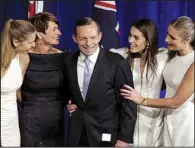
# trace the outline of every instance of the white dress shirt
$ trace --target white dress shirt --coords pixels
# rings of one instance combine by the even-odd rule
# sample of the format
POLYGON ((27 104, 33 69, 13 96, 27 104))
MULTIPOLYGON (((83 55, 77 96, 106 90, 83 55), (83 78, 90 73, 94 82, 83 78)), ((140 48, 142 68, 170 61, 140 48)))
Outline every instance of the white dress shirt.
MULTIPOLYGON (((83 87, 84 71, 85 65, 84 61, 86 57, 81 51, 80 54, 78 58, 77 65, 77 74, 78 82, 80 90, 80 91, 83 97, 83 87)), ((99 46, 94 53, 92 55, 88 56, 88 57, 90 61, 90 65, 89 65, 91 68, 93 72, 93 70, 95 65, 100 51, 100 50, 99 46)))

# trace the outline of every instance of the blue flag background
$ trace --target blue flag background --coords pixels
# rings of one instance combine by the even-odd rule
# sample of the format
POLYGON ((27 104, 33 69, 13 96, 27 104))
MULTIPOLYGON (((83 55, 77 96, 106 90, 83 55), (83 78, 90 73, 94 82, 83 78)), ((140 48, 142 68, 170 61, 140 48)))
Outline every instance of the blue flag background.
MULTIPOLYGON (((147 17, 153 20, 157 24, 159 35, 159 46, 166 46, 165 42, 164 42, 167 30, 168 24, 174 19, 182 15, 186 15, 190 17, 195 20, 195 0, 185 0, 165 1, 166 0, 143 1, 116 0, 117 16, 118 21, 119 19, 120 26, 119 30, 120 34, 120 46, 123 47, 127 45, 128 41, 128 36, 129 32, 130 24, 139 19, 143 17, 147 17)), ((94 1, 92 0, 79 1, 67 0, 44 0, 44 11, 48 11, 55 14, 59 20, 60 24, 60 29, 63 34, 62 34, 58 48, 62 50, 66 48, 70 48, 73 51, 77 50, 77 45, 73 42, 72 37, 73 29, 75 21, 80 18, 86 16, 92 16, 94 8, 94 1)), ((28 0, 0 0, 0 31, 2 31, 3 26, 5 22, 8 18, 19 19, 28 19, 28 0)))
POLYGON ((99 1, 97 0, 95 3, 92 14, 92 18, 97 21, 100 26, 100 30, 101 30, 103 34, 101 42, 100 42, 102 46, 106 49, 115 48, 119 48, 120 46, 119 36, 117 31, 116 28, 118 20, 117 19, 117 11, 115 1, 112 1, 110 4, 110 1, 99 1))

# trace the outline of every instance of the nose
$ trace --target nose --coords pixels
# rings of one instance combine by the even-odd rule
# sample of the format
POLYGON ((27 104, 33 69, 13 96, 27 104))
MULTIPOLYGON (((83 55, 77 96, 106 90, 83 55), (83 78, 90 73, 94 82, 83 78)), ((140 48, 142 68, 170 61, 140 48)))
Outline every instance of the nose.
POLYGON ((128 38, 129 43, 132 43, 134 41, 133 37, 129 36, 129 40, 128 38))
POLYGON ((89 46, 90 46, 92 42, 89 38, 86 43, 88 47, 89 46))
POLYGON ((166 35, 165 42, 169 42, 169 38, 168 35, 166 35))
POLYGON ((57 34, 59 35, 63 35, 62 34, 58 28, 57 34))

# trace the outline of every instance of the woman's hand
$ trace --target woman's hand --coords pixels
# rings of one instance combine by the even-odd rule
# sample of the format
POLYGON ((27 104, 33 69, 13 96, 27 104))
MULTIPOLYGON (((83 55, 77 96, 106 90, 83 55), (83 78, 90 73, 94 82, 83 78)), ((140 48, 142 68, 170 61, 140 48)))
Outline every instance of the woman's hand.
POLYGON ((72 103, 70 99, 68 102, 68 105, 67 106, 69 113, 72 113, 76 111, 77 107, 77 105, 73 104, 72 103))
POLYGON ((121 89, 120 90, 120 94, 126 99, 132 100, 134 102, 139 105, 143 103, 144 98, 135 90, 131 87, 127 85, 123 85, 125 86, 121 89))

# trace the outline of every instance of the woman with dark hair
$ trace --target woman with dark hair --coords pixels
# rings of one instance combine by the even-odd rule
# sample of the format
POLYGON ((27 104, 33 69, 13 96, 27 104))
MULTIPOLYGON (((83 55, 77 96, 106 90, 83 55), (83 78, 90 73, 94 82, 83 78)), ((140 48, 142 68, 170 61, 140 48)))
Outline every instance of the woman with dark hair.
POLYGON ((69 52, 64 52, 60 50, 52 47, 59 44, 59 39, 61 35, 59 28, 59 24, 57 19, 52 13, 44 12, 33 15, 29 20, 35 27, 37 31, 37 36, 34 49, 33 47, 29 52, 30 62, 25 75, 23 84, 21 89, 22 95, 22 101, 21 122, 21 138, 22 146, 33 147, 39 146, 50 147, 57 147, 64 146, 64 106, 66 101, 66 97, 65 93, 67 92, 65 78, 63 70, 64 58, 65 60, 69 52))
POLYGON ((193 101, 194 97, 194 48, 194 23, 190 17, 183 16, 176 19, 171 22, 168 28, 167 35, 165 41, 167 42, 169 51, 169 57, 167 65, 164 70, 163 75, 166 85, 166 99, 161 99, 157 96, 155 100, 154 97, 147 97, 143 95, 136 90, 126 85, 121 90, 121 94, 127 99, 131 100, 140 105, 145 107, 158 108, 166 108, 165 112, 164 125, 164 146, 172 147, 176 146, 183 147, 189 147, 194 146, 194 105, 193 101))
MULTIPOLYGON (((111 51, 116 52, 120 54, 127 59, 132 70, 135 90, 139 92, 145 97, 152 97, 150 98, 160 97, 160 94, 163 81, 162 73, 166 64, 168 56, 166 48, 158 48, 158 35, 157 28, 155 24, 151 19, 143 18, 132 24, 130 29, 129 40, 129 47, 125 48, 117 49, 111 49, 111 51)), ((134 146, 149 146, 154 147, 154 146, 158 147, 163 145, 163 119, 164 109, 156 109, 150 108, 143 106, 137 106, 137 120, 134 135, 134 146)))

